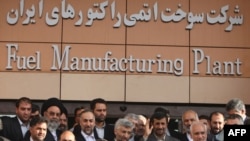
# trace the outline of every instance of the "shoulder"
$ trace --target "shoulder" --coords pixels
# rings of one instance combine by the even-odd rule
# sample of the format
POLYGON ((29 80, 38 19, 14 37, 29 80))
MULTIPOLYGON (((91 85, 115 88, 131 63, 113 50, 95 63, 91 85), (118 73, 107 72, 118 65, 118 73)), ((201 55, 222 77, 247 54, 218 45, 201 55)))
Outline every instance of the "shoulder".
POLYGON ((175 131, 171 131, 170 133, 171 137, 173 137, 177 139, 181 140, 186 137, 186 134, 179 132, 175 131))
POLYGON ((167 141, 179 141, 179 139, 175 138, 176 137, 166 136, 165 139, 167 141))
POLYGON ((246 117, 246 119, 244 121, 244 125, 250 125, 250 117, 246 117))
POLYGON ((4 137, 0 136, 0 141, 10 141, 10 140, 4 137))
POLYGON ((106 123, 105 128, 110 129, 114 129, 114 125, 108 124, 107 125, 106 123))

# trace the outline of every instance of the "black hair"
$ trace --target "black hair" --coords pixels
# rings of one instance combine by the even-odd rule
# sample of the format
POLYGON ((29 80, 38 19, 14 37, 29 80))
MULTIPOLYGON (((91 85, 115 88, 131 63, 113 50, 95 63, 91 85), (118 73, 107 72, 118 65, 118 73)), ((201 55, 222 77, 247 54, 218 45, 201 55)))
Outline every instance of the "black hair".
POLYGON ((97 99, 93 99, 90 103, 90 109, 93 111, 94 110, 97 103, 101 103, 107 105, 107 103, 104 99, 100 98, 95 98, 97 99))
POLYGON ((21 102, 25 102, 31 104, 32 106, 32 100, 31 102, 30 98, 26 97, 23 97, 19 98, 16 102, 16 108, 18 108, 19 107, 21 102))
POLYGON ((46 118, 38 116, 37 116, 33 118, 32 118, 30 122, 30 127, 32 127, 36 125, 37 124, 44 123, 48 124, 48 122, 46 118))

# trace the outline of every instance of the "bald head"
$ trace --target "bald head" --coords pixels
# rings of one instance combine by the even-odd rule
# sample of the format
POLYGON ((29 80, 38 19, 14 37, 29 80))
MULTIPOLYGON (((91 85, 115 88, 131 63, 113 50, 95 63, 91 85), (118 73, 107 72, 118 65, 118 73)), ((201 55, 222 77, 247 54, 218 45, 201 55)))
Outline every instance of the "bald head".
POLYGON ((68 130, 67 130, 63 132, 60 137, 60 141, 76 141, 75 138, 74 134, 70 131, 68 130))
POLYGON ((191 137, 193 140, 194 141, 207 141, 207 129, 206 124, 205 126, 202 122, 196 121, 192 123, 190 127, 190 133, 191 137))

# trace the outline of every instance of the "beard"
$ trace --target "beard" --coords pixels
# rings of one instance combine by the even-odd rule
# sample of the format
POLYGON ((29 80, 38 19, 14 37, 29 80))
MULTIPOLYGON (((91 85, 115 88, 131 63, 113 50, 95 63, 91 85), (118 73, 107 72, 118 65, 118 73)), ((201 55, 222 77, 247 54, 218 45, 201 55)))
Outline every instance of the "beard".
POLYGON ((48 120, 48 128, 51 132, 56 131, 60 124, 58 120, 53 119, 49 119, 51 120, 48 120))
POLYGON ((96 122, 104 122, 106 117, 104 116, 100 116, 95 118, 96 122))
POLYGON ((58 130, 63 131, 67 130, 68 129, 67 125, 63 124, 60 124, 58 128, 58 130))
POLYGON ((183 128, 185 132, 190 133, 190 125, 189 127, 185 126, 183 128))
POLYGON ((95 118, 96 122, 104 122, 105 120, 105 118, 97 117, 96 116, 96 120, 95 118))

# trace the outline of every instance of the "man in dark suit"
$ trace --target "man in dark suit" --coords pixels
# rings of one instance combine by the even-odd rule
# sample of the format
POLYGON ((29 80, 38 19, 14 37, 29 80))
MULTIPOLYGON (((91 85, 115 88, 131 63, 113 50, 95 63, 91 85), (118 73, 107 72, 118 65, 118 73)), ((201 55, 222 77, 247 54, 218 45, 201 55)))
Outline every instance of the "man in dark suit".
POLYGON ((74 130, 74 132, 73 132, 77 141, 94 141, 100 138, 98 136, 94 129, 95 125, 95 118, 93 112, 88 110, 86 110, 82 112, 80 116, 80 129, 78 130, 74 130))
POLYGON ((172 136, 180 140, 181 141, 188 141, 192 140, 190 134, 190 127, 193 122, 199 121, 199 118, 197 112, 196 112, 192 110, 189 110, 185 111, 182 115, 182 121, 184 133, 173 131, 170 132, 171 136, 172 136))
POLYGON ((42 106, 41 111, 42 116, 44 116, 48 121, 48 129, 47 134, 45 140, 48 141, 57 141, 59 138, 61 133, 62 132, 58 130, 58 128, 60 124, 60 119, 59 119, 64 108, 65 108, 62 103, 58 98, 50 98, 44 102, 42 106))
POLYGON ((132 123, 129 119, 125 118, 121 118, 117 120, 115 124, 114 129, 115 138, 112 140, 108 140, 111 141, 129 141, 130 137, 131 138, 133 131, 134 127, 134 123, 132 123))
POLYGON ((203 122, 197 121, 198 122, 193 122, 190 127, 190 134, 193 140, 194 141, 207 141, 207 137, 208 133, 207 127, 203 122))
POLYGON ((143 137, 144 139, 142 140, 151 141, 156 141, 160 140, 165 141, 179 141, 179 140, 171 136, 167 135, 166 131, 168 124, 168 118, 165 113, 161 112, 156 112, 151 116, 150 120, 150 124, 152 127, 152 131, 148 137, 146 137, 148 139, 145 139, 145 136, 143 137))
POLYGON ((246 108, 244 103, 241 99, 237 98, 234 98, 229 101, 228 102, 226 105, 226 110, 229 115, 232 114, 236 114, 240 115, 243 119, 245 125, 250 125, 250 116, 249 118, 246 114, 246 108))
POLYGON ((101 98, 95 98, 97 99, 93 99, 90 104, 90 107, 95 116, 95 127, 94 129, 100 139, 104 139, 110 141, 114 139, 114 126, 106 123, 105 121, 107 116, 107 104, 105 100, 101 98))
POLYGON ((16 105, 16 116, 12 118, 8 117, 3 117, 1 118, 2 122, 2 128, 0 132, 0 135, 13 141, 19 141, 23 140, 25 134, 29 129, 29 122, 31 114, 32 104, 31 100, 29 98, 25 97, 21 97, 21 98, 17 100, 16 105))
POLYGON ((30 128, 28 132, 26 134, 24 138, 24 141, 44 141, 45 137, 46 137, 47 131, 48 122, 45 118, 37 116, 33 118, 32 119, 30 122, 30 128))

